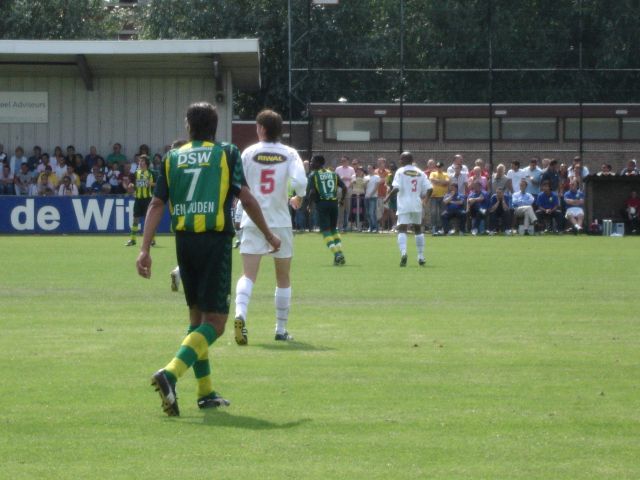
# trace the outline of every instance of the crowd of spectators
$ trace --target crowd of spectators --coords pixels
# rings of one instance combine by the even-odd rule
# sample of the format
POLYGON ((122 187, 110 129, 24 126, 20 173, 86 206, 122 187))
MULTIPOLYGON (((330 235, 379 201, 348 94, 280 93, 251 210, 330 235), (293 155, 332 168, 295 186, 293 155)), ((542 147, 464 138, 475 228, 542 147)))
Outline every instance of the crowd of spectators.
POLYGON ((59 145, 54 148, 53 153, 43 152, 40 146, 34 146, 31 155, 27 156, 21 146, 16 147, 11 156, 4 152, 4 146, 0 143, 0 162, 2 169, 0 176, 0 195, 41 196, 129 194, 134 189, 135 175, 140 157, 144 155, 149 159, 150 169, 155 176, 159 173, 163 154, 170 148, 165 147, 163 152, 151 156, 149 146, 141 144, 133 156, 128 157, 124 154, 120 143, 115 143, 106 158, 99 154, 96 147, 92 146, 86 156, 76 150, 73 145, 66 146, 66 153, 59 145))
MULTIPOLYGON (((592 174, 578 155, 568 165, 553 159, 533 157, 524 168, 519 161, 512 161, 509 169, 503 164, 497 165, 493 172, 489 172, 484 161, 478 158, 469 167, 460 154, 454 156, 449 166, 430 158, 423 167, 434 188, 425 203, 424 224, 434 236, 469 232, 473 235, 515 234, 530 235, 540 232, 564 233, 569 232, 577 234, 591 227, 584 224, 584 181, 589 175, 604 176, 640 176, 636 160, 629 160, 626 165, 617 175, 609 164, 603 163, 599 171, 592 174)), ((395 203, 393 197, 387 205, 382 201, 389 190, 397 165, 380 157, 374 165, 363 165, 357 160, 342 156, 336 163, 335 171, 349 190, 346 199, 339 212, 339 228, 343 231, 362 231, 375 232, 395 229, 395 203)), ((640 210, 640 200, 635 192, 630 192, 629 198, 620 208, 630 233, 639 233, 637 214, 640 210)), ((294 216, 294 226, 300 232, 314 227, 314 213, 298 212, 294 216)))

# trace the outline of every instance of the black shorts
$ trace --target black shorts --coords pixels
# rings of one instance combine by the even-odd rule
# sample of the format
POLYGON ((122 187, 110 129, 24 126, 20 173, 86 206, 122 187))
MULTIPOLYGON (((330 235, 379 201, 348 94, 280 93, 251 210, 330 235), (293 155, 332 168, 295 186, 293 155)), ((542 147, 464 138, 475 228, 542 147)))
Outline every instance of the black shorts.
POLYGON ((151 200, 151 197, 147 198, 136 198, 134 202, 133 214, 134 218, 145 217, 151 200))
POLYGON ((190 308, 197 307, 201 312, 228 314, 230 301, 232 265, 232 236, 226 233, 210 232, 199 233, 183 232, 176 232, 176 251, 180 274, 187 304, 190 308))
POLYGON ((329 201, 325 200, 323 201, 318 201, 316 204, 317 217, 318 225, 321 231, 332 230, 337 230, 338 214, 338 201, 329 201))

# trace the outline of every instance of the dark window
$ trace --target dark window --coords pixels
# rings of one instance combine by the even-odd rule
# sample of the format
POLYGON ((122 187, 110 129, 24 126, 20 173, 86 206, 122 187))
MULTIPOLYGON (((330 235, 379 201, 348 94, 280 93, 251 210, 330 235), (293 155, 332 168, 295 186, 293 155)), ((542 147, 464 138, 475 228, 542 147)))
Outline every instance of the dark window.
MULTIPOLYGON (((445 140, 489 140, 490 137, 489 118, 449 118, 445 120, 445 140)), ((499 138, 498 119, 493 119, 493 138, 499 138)))
POLYGON ((367 141, 379 139, 379 118, 352 118, 330 117, 325 122, 325 139, 344 141, 367 141))
MULTIPOLYGON (((583 118, 583 140, 619 140, 619 118, 583 118)), ((567 118, 565 121, 565 140, 579 140, 580 120, 577 118, 567 118)))
POLYGON ((556 118, 502 118, 501 138, 504 140, 555 140, 557 137, 557 122, 556 118))
MULTIPOLYGON (((403 118, 403 138, 410 140, 437 140, 437 118, 403 118)), ((384 117, 382 120, 382 135, 384 140, 400 140, 400 119, 384 117)))
POLYGON ((622 140, 640 140, 640 118, 622 118, 622 140))

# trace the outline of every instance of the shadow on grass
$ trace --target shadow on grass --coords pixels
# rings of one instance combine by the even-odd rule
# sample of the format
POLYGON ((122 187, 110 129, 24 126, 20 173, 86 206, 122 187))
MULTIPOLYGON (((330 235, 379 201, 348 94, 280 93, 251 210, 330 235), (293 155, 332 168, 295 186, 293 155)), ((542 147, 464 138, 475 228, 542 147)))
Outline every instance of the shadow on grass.
POLYGON ((252 346, 269 350, 280 351, 332 351, 336 349, 324 346, 317 346, 307 343, 303 342, 299 342, 294 340, 294 341, 271 343, 250 344, 252 346))
POLYGON ((254 417, 237 415, 233 415, 225 411, 219 410, 207 410, 202 420, 203 424, 209 426, 238 428, 256 430, 274 430, 295 428, 311 421, 312 420, 307 418, 295 421, 282 423, 277 423, 254 417))

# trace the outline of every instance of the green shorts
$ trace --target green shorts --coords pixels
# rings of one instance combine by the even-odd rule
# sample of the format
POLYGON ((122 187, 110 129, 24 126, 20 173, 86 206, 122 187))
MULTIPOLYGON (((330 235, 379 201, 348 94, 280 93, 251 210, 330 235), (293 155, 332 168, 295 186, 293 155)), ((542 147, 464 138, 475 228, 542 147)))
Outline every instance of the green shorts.
POLYGON ((330 201, 324 200, 316 202, 317 219, 319 227, 321 231, 333 230, 337 229, 338 215, 338 201, 330 201))
POLYGON ((232 237, 229 233, 209 232, 200 233, 184 232, 176 232, 176 253, 187 304, 190 308, 197 307, 201 312, 228 314, 230 301, 232 264, 232 237))

